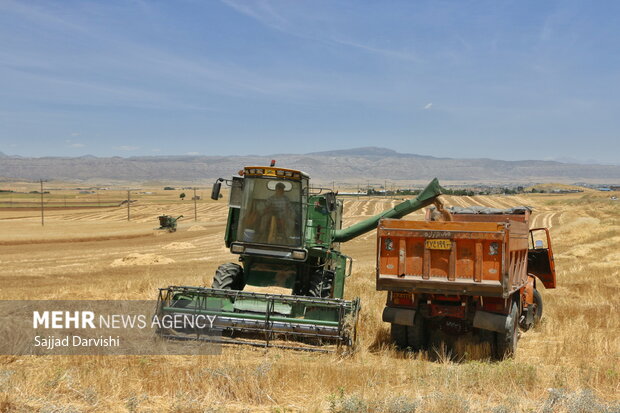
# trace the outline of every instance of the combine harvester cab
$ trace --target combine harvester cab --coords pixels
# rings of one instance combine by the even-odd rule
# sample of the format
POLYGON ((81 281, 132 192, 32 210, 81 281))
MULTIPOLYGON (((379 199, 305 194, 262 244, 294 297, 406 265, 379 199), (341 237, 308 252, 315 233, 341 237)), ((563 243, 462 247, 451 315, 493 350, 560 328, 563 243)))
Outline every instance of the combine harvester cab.
POLYGON ((213 187, 212 199, 219 200, 222 181, 230 186, 229 210, 224 242, 233 254, 239 254, 239 263, 224 263, 217 269, 211 288, 176 286, 160 289, 158 314, 200 314, 215 317, 214 325, 221 334, 221 338, 202 336, 200 331, 161 330, 161 335, 171 338, 183 335, 230 343, 259 346, 328 351, 342 346, 348 347, 354 344, 358 315, 360 308, 359 299, 343 300, 345 281, 351 272, 352 259, 340 252, 340 244, 376 228, 378 221, 384 217, 400 217, 432 203, 441 191, 436 179, 415 199, 406 201, 393 208, 346 229, 341 229, 343 204, 334 193, 310 188, 308 175, 300 171, 272 166, 266 167, 247 167, 230 180, 218 179, 213 187), (246 285, 261 287, 277 287, 293 294, 277 294, 243 291, 246 285))
POLYGON ((537 287, 540 281, 546 288, 555 288, 555 271, 549 231, 545 228, 529 229, 530 210, 524 206, 503 210, 477 207, 465 208, 452 207, 445 220, 432 220, 432 213, 427 213, 427 221, 381 220, 377 234, 377 290, 388 291, 386 307, 383 313, 383 321, 391 323, 391 337, 398 347, 416 350, 427 349, 431 335, 440 331, 445 337, 471 334, 491 344, 493 357, 499 359, 513 355, 517 347, 518 329, 527 330, 538 322, 542 314, 542 298, 537 287))

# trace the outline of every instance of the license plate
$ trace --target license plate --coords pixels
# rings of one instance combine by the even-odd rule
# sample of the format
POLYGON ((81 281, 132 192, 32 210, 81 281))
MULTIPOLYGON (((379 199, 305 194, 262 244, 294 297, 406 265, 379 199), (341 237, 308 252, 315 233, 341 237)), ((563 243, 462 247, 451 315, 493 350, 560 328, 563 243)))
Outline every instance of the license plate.
POLYGON ((425 248, 430 249, 446 250, 450 250, 452 246, 452 241, 448 239, 427 239, 425 242, 425 248))
POLYGON ((410 300, 411 298, 411 294, 407 293, 403 293, 393 292, 392 295, 393 299, 397 299, 410 300))
POLYGON ((412 302, 412 297, 410 293, 403 293, 393 292, 392 295, 392 302, 396 305, 412 305, 413 301, 412 302))

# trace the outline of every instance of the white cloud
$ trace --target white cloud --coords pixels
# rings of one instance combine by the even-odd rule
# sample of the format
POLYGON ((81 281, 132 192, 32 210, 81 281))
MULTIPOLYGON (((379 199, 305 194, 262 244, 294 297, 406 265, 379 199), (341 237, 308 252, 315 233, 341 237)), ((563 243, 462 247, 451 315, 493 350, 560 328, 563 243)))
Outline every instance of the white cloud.
POLYGON ((140 149, 140 147, 127 145, 121 145, 114 148, 123 151, 133 151, 139 149, 140 149))
POLYGON ((426 110, 431 109, 431 108, 433 105, 433 103, 429 103, 424 106, 424 110, 426 110))
POLYGON ((250 3, 250 2, 235 0, 220 0, 226 5, 240 13, 252 18, 267 27, 300 38, 323 43, 329 43, 342 45, 359 49, 378 55, 409 61, 420 62, 421 60, 417 55, 411 52, 387 49, 354 41, 323 33, 307 33, 300 29, 298 24, 280 13, 282 7, 272 7, 267 1, 256 2, 250 3))

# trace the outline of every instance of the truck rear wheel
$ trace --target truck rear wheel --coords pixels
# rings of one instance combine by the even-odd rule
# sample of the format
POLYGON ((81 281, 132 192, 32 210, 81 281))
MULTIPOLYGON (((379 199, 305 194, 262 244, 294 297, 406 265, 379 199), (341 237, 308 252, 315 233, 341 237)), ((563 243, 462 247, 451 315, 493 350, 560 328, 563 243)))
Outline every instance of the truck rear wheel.
POLYGON ((391 336, 394 343, 401 349, 411 349, 414 351, 419 351, 425 349, 427 340, 424 319, 419 313, 416 313, 414 320, 413 326, 408 326, 395 324, 391 324, 391 336))
POLYGON ((407 326, 392 323, 391 326, 391 332, 390 330, 392 340, 396 345, 399 349, 403 350, 407 349, 408 345, 408 337, 407 326))
POLYGON ((495 334, 495 353, 496 359, 500 360, 513 357, 516 351, 518 339, 518 324, 519 318, 518 305, 516 301, 513 301, 509 316, 510 324, 503 333, 497 332, 495 334))
POLYGON ((243 277, 243 269, 240 265, 233 263, 227 263, 219 266, 213 279, 212 288, 236 290, 243 290, 245 283, 243 277))
POLYGON ((426 333, 425 323, 423 317, 417 311, 414 320, 414 325, 407 328, 409 345, 414 351, 419 351, 425 349, 427 340, 426 333))

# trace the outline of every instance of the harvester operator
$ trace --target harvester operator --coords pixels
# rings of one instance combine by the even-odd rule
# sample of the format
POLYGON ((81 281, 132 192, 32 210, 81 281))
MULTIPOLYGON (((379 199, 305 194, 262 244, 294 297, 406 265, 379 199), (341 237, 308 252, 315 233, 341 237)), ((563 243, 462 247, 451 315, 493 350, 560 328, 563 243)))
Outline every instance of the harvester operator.
POLYGON ((275 185, 275 194, 268 198, 266 203, 265 214, 263 218, 263 224, 266 229, 267 239, 267 243, 278 243, 289 244, 289 237, 291 236, 294 223, 294 212, 289 199, 285 194, 285 187, 284 183, 280 182, 275 185))

